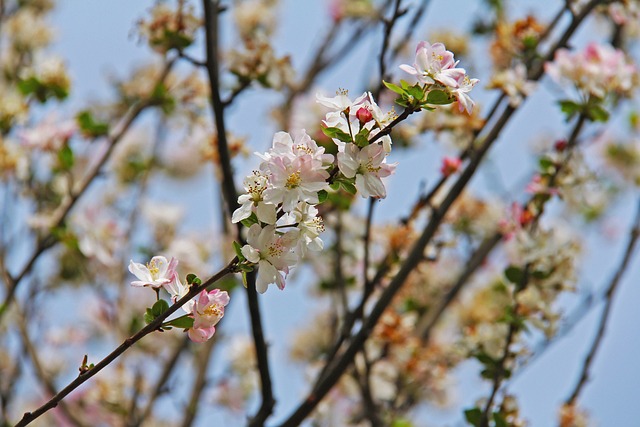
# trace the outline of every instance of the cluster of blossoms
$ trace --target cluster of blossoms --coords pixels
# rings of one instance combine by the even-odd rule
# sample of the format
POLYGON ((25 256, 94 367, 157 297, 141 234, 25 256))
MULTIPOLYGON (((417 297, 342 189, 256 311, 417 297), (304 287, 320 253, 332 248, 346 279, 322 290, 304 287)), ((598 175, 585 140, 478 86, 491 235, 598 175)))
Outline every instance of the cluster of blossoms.
POLYGON ((242 249, 242 253, 247 260, 258 265, 259 269, 256 285, 258 291, 264 293, 270 283, 276 283, 280 289, 284 289, 285 283, 281 273, 288 274, 289 270, 308 249, 319 250, 324 246, 318 235, 324 230, 324 225, 315 207, 320 201, 320 193, 329 189, 328 179, 330 175, 327 170, 335 158, 320 147, 303 130, 295 135, 295 141, 288 133, 280 132, 274 135, 272 149, 260 156, 263 160, 258 169, 244 179, 244 186, 246 193, 239 196, 238 202, 241 206, 232 215, 232 222, 249 221, 253 222, 248 231, 247 244, 242 249))
POLYGON ((470 114, 475 104, 468 94, 479 80, 468 76, 463 68, 456 67, 458 63, 454 58, 454 54, 446 49, 442 43, 437 43, 431 44, 425 41, 419 43, 416 52, 415 62, 413 66, 407 65, 400 65, 401 69, 417 78, 419 82, 429 85, 436 85, 440 88, 445 90, 458 101, 460 111, 466 110, 470 114))
POLYGON ((553 62, 545 64, 545 71, 557 82, 571 81, 581 92, 600 98, 605 98, 607 94, 614 93, 623 96, 629 96, 638 84, 638 78, 637 67, 627 60, 623 51, 606 44, 599 44, 592 42, 581 52, 572 52, 566 49, 558 49, 553 62))
MULTIPOLYGON (((188 328, 188 337, 195 342, 205 342, 214 335, 216 325, 224 315, 224 307, 230 302, 228 292, 215 289, 208 291, 204 289, 193 299, 182 306, 188 317, 193 318, 193 325, 188 328)), ((164 256, 154 256, 147 265, 131 261, 129 265, 129 271, 139 279, 132 282, 132 286, 144 287, 148 286, 156 290, 163 288, 171 295, 171 299, 174 303, 188 293, 189 288, 180 281, 177 271, 178 259, 172 258, 169 262, 164 256)))
POLYGON ((158 2, 150 11, 150 18, 147 20, 140 20, 138 24, 141 37, 147 39, 152 49, 160 53, 165 53, 171 49, 183 49, 192 44, 195 39, 195 32, 202 24, 201 20, 195 15, 193 6, 189 4, 185 5, 183 1, 178 2, 176 10, 163 2, 158 2))

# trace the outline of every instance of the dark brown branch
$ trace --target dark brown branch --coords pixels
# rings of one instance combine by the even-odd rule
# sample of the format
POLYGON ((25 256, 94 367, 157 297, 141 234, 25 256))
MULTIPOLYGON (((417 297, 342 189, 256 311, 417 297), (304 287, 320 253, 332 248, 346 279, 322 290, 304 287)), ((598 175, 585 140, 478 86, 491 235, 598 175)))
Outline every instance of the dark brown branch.
POLYGON ((56 394, 48 401, 34 411, 25 413, 22 419, 17 423, 15 427, 22 427, 27 425, 49 410, 55 407, 70 393, 110 364, 119 357, 135 343, 154 331, 159 330, 163 322, 172 314, 203 290, 229 274, 235 272, 238 259, 234 258, 227 266, 198 286, 192 286, 188 293, 152 322, 127 339, 119 346, 92 368, 82 373, 62 390, 56 394))
MULTIPOLYGON (((212 106, 217 134, 217 146, 222 174, 222 191, 227 209, 228 218, 230 218, 237 207, 237 193, 234 182, 226 132, 224 112, 225 108, 220 95, 218 53, 219 45, 219 22, 218 11, 220 10, 218 1, 203 0, 203 4, 205 27, 207 74, 208 72, 212 106)), ((247 300, 251 320, 252 330, 261 382, 262 403, 257 413, 248 424, 254 426, 262 425, 268 416, 272 413, 275 402, 273 395, 270 370, 268 360, 268 349, 264 337, 259 304, 255 283, 255 274, 249 274, 247 278, 247 300)), ((242 225, 237 223, 237 240, 242 240, 240 232, 242 225)))

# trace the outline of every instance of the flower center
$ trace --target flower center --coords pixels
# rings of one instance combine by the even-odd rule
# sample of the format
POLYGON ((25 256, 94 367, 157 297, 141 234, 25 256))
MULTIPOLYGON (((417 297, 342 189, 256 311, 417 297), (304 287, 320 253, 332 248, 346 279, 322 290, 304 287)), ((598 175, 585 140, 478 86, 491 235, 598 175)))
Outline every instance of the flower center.
POLYGON ((147 267, 150 273, 153 280, 157 280, 159 275, 159 269, 155 261, 152 261, 147 264, 147 267))
POLYGON ((301 181, 301 175, 299 171, 297 171, 291 174, 290 174, 286 181, 285 186, 286 188, 291 189, 295 188, 299 186, 301 181))
POLYGON ((207 316, 211 316, 222 317, 223 312, 220 309, 217 304, 212 304, 214 305, 207 306, 204 310, 203 314, 207 316))

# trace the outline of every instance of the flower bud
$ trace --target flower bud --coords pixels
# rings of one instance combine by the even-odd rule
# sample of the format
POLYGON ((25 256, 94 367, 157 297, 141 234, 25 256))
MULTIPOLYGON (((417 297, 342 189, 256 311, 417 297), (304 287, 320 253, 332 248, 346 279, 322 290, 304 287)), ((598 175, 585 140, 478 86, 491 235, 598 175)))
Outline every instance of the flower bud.
POLYGON ((459 158, 451 157, 445 157, 443 160, 442 165, 440 171, 446 178, 459 170, 461 166, 461 161, 459 158))
POLYGON ((362 107, 356 112, 356 116, 362 125, 372 120, 373 118, 372 114, 370 110, 364 107, 362 107))

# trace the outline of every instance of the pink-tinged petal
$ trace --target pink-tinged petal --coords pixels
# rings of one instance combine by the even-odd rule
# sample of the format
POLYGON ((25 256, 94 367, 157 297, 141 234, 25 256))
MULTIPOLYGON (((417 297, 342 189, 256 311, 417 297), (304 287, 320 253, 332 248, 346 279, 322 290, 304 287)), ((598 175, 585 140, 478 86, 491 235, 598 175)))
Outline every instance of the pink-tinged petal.
POLYGON ((382 181, 378 176, 370 174, 364 177, 364 185, 371 196, 379 198, 386 198, 386 189, 382 181))
POLYGON ((412 75, 418 75, 420 74, 415 68, 411 66, 406 64, 403 64, 399 66, 400 69, 412 75))
POLYGON ((276 275, 280 275, 279 274, 275 267, 269 262, 264 260, 260 260, 259 265, 258 273, 256 281, 256 288, 259 293, 265 293, 268 288, 268 285, 276 281, 276 275))
POLYGON ((241 248, 241 252, 246 259, 252 263, 258 263, 260 259, 260 254, 258 250, 249 245, 246 245, 241 248))
MULTIPOLYGON (((140 263, 136 263, 131 260, 129 265, 128 270, 139 279, 147 282, 152 281, 152 279, 148 269, 146 266, 140 263)), ((136 286, 138 285, 133 285, 136 286)))
POLYGON ((211 327, 209 328, 205 328, 201 329, 191 328, 188 331, 188 336, 193 342, 202 343, 207 341, 214 335, 215 331, 215 327, 211 327))

